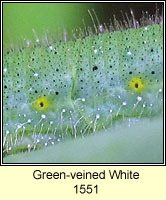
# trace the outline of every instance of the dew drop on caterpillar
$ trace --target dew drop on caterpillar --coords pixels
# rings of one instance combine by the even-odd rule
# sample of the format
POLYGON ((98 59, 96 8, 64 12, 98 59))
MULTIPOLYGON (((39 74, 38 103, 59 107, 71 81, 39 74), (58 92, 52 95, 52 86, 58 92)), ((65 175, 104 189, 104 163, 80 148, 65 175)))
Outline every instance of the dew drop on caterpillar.
POLYGON ((141 26, 132 16, 131 20, 125 22, 125 27, 117 28, 117 30, 110 31, 111 27, 95 26, 98 34, 89 35, 83 38, 72 41, 64 42, 55 42, 48 45, 44 45, 38 41, 34 45, 27 42, 27 47, 20 48, 19 50, 9 50, 4 54, 3 61, 3 117, 4 121, 3 128, 3 147, 4 155, 24 151, 29 151, 39 148, 44 145, 54 144, 70 137, 74 138, 91 134, 103 129, 107 128, 115 122, 129 118, 138 118, 156 116, 162 112, 163 104, 163 25, 160 16, 156 14, 154 19, 149 17, 141 26))

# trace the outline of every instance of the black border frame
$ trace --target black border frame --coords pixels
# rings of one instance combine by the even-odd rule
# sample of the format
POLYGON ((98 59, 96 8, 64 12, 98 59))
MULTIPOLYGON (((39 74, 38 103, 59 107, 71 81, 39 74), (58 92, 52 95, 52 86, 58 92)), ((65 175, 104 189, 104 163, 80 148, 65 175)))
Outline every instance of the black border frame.
POLYGON ((165 148, 165 99, 165 51, 165 1, 156 1, 158 2, 152 1, 118 1, 120 2, 112 1, 99 1, 95 3, 144 3, 163 3, 163 27, 164 25, 163 34, 163 72, 164 70, 163 77, 163 126, 163 163, 7 163, 3 164, 3 157, 2 153, 3 145, 2 147, 3 141, 3 135, 2 137, 3 131, 3 69, 2 71, 3 63, 3 14, 3 3, 93 3, 93 1, 2 1, 1 4, 1 132, 0 139, 1 143, 0 166, 166 166, 165 159, 166 161, 165 148))

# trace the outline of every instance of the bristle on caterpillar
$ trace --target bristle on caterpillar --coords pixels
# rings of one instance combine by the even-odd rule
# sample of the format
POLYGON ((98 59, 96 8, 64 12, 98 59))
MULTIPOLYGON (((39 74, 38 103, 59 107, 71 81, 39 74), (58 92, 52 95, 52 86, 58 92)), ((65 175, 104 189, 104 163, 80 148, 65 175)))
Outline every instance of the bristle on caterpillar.
POLYGON ((3 143, 4 155, 24 151, 30 151, 39 148, 44 145, 55 144, 69 137, 75 138, 79 136, 83 137, 88 134, 92 134, 100 130, 105 129, 117 121, 123 120, 126 118, 138 118, 156 116, 162 112, 163 100, 163 32, 162 18, 158 13, 153 16, 149 16, 145 12, 140 22, 135 20, 132 12, 132 18, 125 20, 122 24, 116 20, 110 25, 95 25, 95 33, 89 28, 85 30, 81 39, 77 39, 73 41, 51 42, 51 39, 42 41, 37 38, 36 44, 32 44, 27 40, 27 46, 17 49, 5 50, 3 61, 3 116, 4 120, 3 131, 3 143))

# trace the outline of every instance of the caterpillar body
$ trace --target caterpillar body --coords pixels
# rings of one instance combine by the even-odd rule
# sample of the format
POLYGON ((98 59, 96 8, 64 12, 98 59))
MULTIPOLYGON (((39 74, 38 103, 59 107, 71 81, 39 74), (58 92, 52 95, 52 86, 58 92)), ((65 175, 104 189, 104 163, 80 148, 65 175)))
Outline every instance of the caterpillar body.
POLYGON ((90 36, 75 41, 54 43, 46 47, 38 43, 33 48, 29 47, 23 48, 18 51, 9 51, 4 54, 3 63, 3 118, 4 122, 3 127, 3 143, 4 155, 38 148, 43 145, 54 144, 68 137, 73 137, 82 136, 93 133, 106 128, 116 121, 127 118, 141 118, 156 115, 161 113, 163 108, 163 27, 161 23, 148 25, 135 29, 133 28, 121 31, 117 31, 90 36))

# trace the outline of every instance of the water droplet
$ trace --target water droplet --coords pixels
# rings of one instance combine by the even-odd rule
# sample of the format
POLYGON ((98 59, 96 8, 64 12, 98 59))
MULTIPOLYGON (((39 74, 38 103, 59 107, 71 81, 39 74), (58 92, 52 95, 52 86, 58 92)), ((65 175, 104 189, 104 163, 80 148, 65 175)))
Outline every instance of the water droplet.
POLYGON ((142 99, 142 97, 138 96, 137 99, 139 101, 143 100, 142 99))
POLYGON ((42 113, 41 118, 45 119, 46 117, 47 116, 43 114, 42 113))
POLYGON ((130 50, 129 52, 128 50, 127 55, 131 55, 132 54, 130 50))

